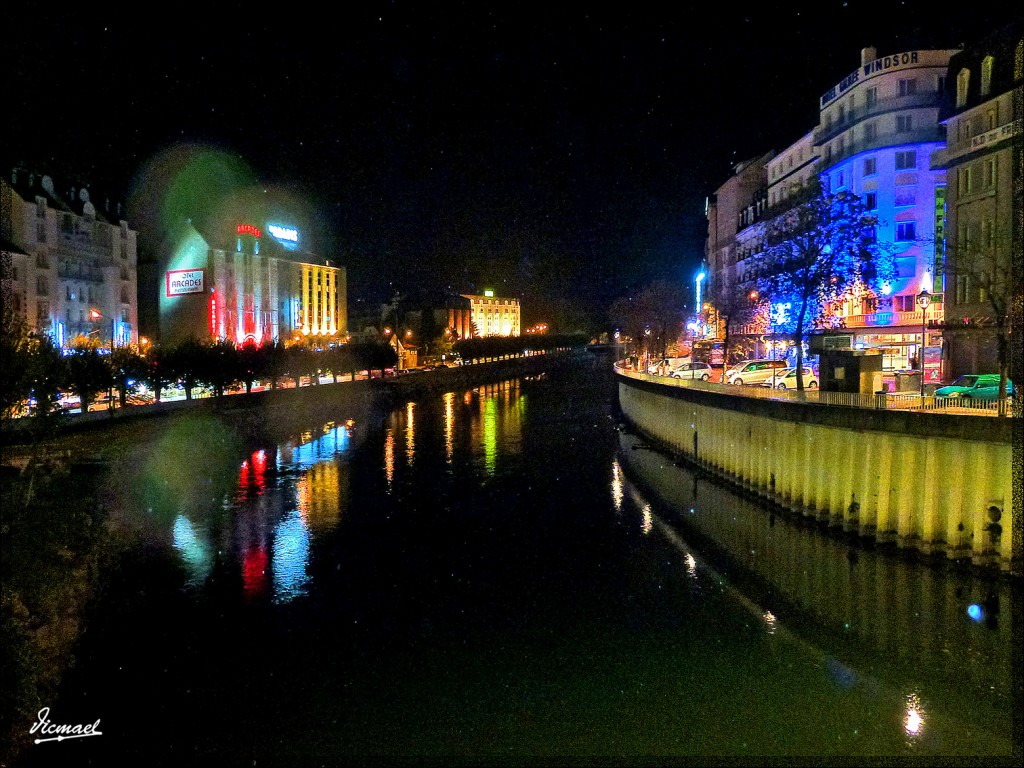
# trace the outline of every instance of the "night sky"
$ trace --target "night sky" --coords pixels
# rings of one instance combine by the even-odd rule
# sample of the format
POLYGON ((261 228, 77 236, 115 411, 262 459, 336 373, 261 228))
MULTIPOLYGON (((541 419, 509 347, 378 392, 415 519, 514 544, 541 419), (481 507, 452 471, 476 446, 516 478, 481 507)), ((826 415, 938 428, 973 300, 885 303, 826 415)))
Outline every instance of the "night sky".
POLYGON ((366 2, 341 5, 243 6, 230 13, 189 5, 88 6, 90 13, 37 6, 6 9, 5 162, 76 176, 131 202, 129 223, 144 233, 154 201, 165 196, 169 169, 180 171, 199 157, 224 159, 205 166, 216 190, 247 186, 298 210, 310 249, 347 267, 351 308, 419 287, 473 292, 487 287, 522 298, 526 322, 560 320, 566 331, 582 317, 604 322, 611 300, 656 278, 690 281, 703 254, 705 198, 729 177, 732 164, 791 144, 816 125, 818 95, 857 67, 861 48, 874 45, 880 55, 922 48, 957 48, 1014 19, 1010 3, 982 3, 949 17, 941 4, 918 2, 833 2, 770 4, 748 9, 732 4, 602 4, 607 10, 564 10, 556 4, 366 2))

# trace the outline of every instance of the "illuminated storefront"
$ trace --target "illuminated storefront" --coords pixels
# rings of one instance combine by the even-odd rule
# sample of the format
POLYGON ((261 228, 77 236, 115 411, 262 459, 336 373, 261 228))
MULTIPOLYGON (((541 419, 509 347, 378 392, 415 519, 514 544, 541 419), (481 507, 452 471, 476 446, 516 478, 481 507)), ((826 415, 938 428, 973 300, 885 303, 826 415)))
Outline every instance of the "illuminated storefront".
POLYGON ((347 332, 346 270, 298 248, 299 231, 276 223, 266 229, 246 221, 234 224, 229 238, 206 237, 189 223, 183 226, 175 241, 175 247, 160 263, 159 318, 161 342, 175 343, 190 337, 200 340, 228 340, 239 344, 297 340, 309 335, 333 337, 342 336, 347 332))

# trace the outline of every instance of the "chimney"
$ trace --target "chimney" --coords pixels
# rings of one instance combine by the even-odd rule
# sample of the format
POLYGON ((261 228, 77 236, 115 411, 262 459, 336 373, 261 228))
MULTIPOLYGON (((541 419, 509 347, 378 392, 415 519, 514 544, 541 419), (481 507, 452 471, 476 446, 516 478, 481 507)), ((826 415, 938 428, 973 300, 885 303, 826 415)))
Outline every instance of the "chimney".
POLYGON ((873 47, 866 47, 861 50, 861 66, 864 66, 877 58, 877 50, 873 47))

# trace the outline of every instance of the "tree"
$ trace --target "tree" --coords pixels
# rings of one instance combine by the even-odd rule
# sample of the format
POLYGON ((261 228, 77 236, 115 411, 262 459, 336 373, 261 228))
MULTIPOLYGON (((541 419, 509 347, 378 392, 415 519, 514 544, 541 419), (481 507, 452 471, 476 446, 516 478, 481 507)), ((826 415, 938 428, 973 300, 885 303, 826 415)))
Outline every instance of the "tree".
POLYGON ((9 281, 3 280, 4 291, 0 301, 0 414, 5 416, 10 413, 21 403, 30 397, 31 385, 29 374, 34 346, 27 323, 12 299, 13 292, 8 289, 9 281))
POLYGON ((197 372, 197 378, 213 388, 215 397, 220 401, 226 388, 238 380, 242 374, 240 367, 238 350, 233 342, 228 340, 217 340, 204 347, 199 356, 199 368, 197 372))
POLYGON ((797 390, 803 392, 803 339, 806 331, 816 324, 824 323, 829 305, 858 284, 866 286, 891 280, 895 272, 891 251, 875 242, 875 230, 878 220, 868 210, 859 197, 848 191, 830 193, 819 183, 815 194, 768 222, 766 229, 766 248, 752 259, 760 294, 767 297, 774 307, 773 326, 791 332, 796 348, 797 390))
POLYGON ((997 359, 1000 377, 998 412, 1000 416, 1007 416, 1006 397, 1012 354, 1011 341, 1021 329, 1014 328, 1012 311, 1015 300, 1019 302, 1022 288, 1022 276, 1019 271, 1015 272, 1008 235, 1003 234, 986 242, 969 243, 965 236, 958 245, 951 245, 945 269, 948 291, 956 298, 946 306, 954 305, 959 318, 946 318, 947 325, 961 324, 964 333, 972 334, 979 339, 995 336, 997 359))
POLYGON ((177 378, 171 366, 172 361, 164 349, 156 345, 152 345, 146 351, 144 357, 144 364, 143 381, 153 390, 156 402, 160 402, 163 388, 177 378))
POLYGON ((164 360, 171 372, 174 380, 182 382, 185 392, 186 400, 192 400, 192 390, 199 384, 203 370, 206 350, 205 346, 194 338, 189 338, 165 351, 164 360))
POLYGON ((664 357, 670 340, 674 341, 678 337, 684 314, 685 292, 681 284, 664 280, 656 280, 646 285, 634 294, 621 297, 614 301, 609 311, 610 320, 622 331, 644 346, 648 352, 664 357))
POLYGON ((708 294, 708 302, 712 306, 717 319, 718 330, 721 335, 723 346, 723 360, 727 369, 729 364, 730 338, 733 329, 750 324, 754 319, 757 309, 758 292, 749 290, 746 286, 734 281, 719 280, 711 283, 708 294))
POLYGON ((120 407, 125 407, 128 390, 132 386, 130 383, 145 379, 147 369, 146 360, 135 346, 125 346, 114 349, 106 359, 110 366, 114 385, 118 391, 120 407))
POLYGON ((71 353, 64 358, 67 372, 67 379, 73 392, 79 396, 81 404, 81 410, 83 414, 88 411, 88 407, 98 393, 110 387, 112 383, 112 376, 110 368, 97 349, 90 344, 73 345, 71 353))

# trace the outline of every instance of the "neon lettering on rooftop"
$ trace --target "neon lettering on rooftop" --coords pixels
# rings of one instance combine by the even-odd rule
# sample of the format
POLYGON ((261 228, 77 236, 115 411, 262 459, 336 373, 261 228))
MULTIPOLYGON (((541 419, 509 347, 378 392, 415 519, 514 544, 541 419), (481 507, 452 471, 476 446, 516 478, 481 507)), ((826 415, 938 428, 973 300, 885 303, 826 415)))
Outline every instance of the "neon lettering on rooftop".
POLYGON ((244 234, 251 235, 257 238, 261 237, 261 231, 253 225, 249 224, 239 224, 236 229, 237 234, 241 235, 244 234))
POLYGON ((299 238, 298 230, 291 227, 287 227, 275 224, 267 224, 267 229, 273 237, 279 240, 297 243, 299 238))

